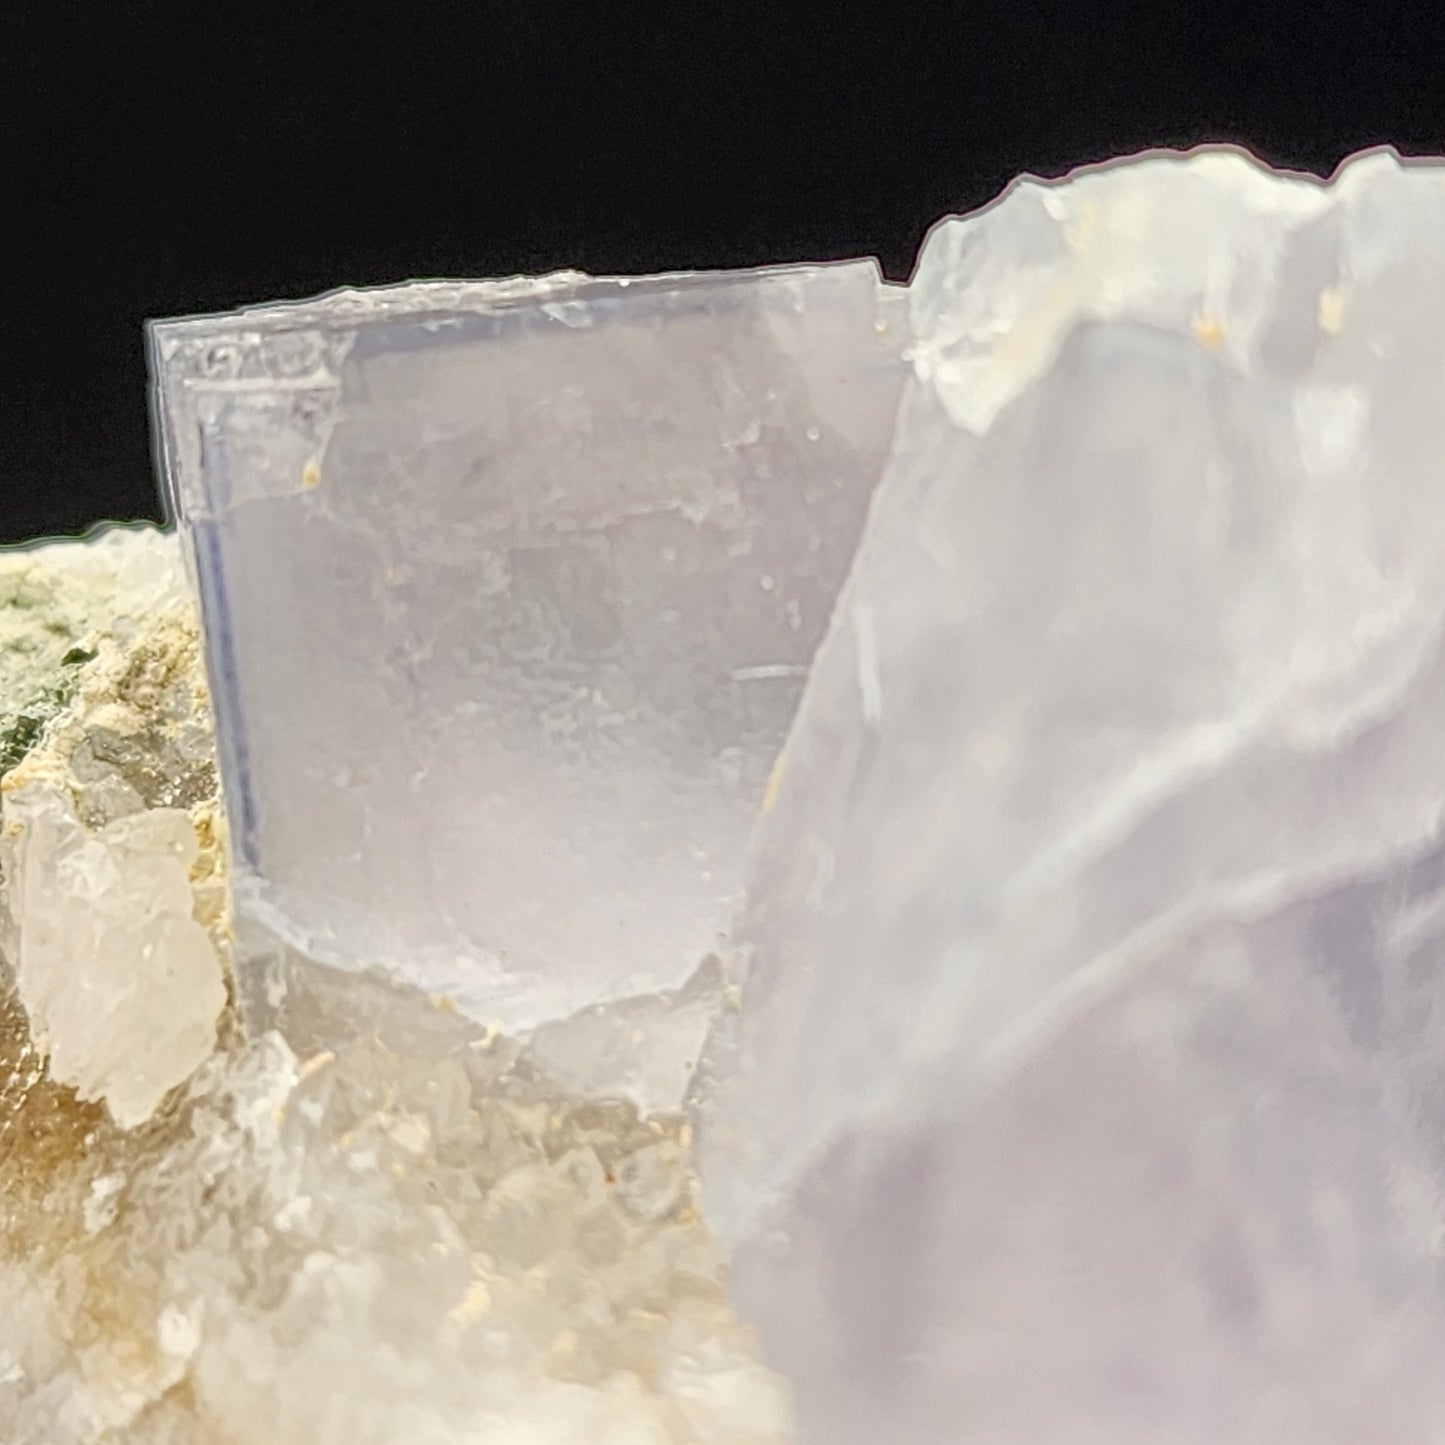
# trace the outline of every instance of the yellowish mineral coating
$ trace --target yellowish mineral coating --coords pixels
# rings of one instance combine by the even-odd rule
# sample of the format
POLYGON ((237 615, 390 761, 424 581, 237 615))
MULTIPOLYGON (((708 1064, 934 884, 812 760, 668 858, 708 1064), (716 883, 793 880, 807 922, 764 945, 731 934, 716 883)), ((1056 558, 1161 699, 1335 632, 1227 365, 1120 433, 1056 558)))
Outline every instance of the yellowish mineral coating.
POLYGON ((1218 350, 1224 340, 1224 332, 1219 322, 1212 317, 1201 313, 1196 315, 1191 322, 1191 330, 1196 341, 1208 351, 1218 350))
POLYGON ((300 1064, 276 1035, 222 1049, 149 1125, 127 1133, 45 1076, 25 1036, 22 1014, 0 1009, 0 1274, 11 1308, 0 1322, 0 1436, 10 1445, 328 1445, 458 1439, 515 1444, 785 1445, 790 1438, 786 1395, 727 1308, 721 1259, 696 1207, 680 1120, 640 1120, 631 1107, 475 1087, 462 1057, 431 1061, 423 1070, 369 1039, 300 1064), (85 1429, 56 1431, 57 1404, 85 1429), (36 1363, 5 1373, 27 1350, 36 1363))
POLYGON ((780 751, 769 774, 760 807, 760 811, 765 814, 771 811, 776 804, 786 767, 786 749, 780 751))

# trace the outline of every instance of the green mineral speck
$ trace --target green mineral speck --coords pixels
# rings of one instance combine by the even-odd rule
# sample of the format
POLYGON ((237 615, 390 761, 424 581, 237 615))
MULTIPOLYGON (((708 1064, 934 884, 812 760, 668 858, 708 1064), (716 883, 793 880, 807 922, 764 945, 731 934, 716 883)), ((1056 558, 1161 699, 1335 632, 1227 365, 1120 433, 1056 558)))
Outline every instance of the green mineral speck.
POLYGON ((25 713, 16 718, 9 727, 0 731, 0 776, 13 769, 26 754, 38 739, 43 725, 33 714, 25 713))
POLYGON ((22 613, 0 611, 0 777, 15 767, 39 741, 47 724, 69 704, 74 692, 79 665, 92 659, 96 652, 74 644, 73 629, 47 617, 37 617, 34 610, 49 595, 20 579, 0 579, 0 608, 19 609, 22 613))
POLYGON ((85 595, 58 574, 50 576, 28 559, 20 558, 0 555, 0 777, 15 767, 40 741, 48 724, 67 707, 73 697, 81 665, 96 657, 95 648, 84 645, 87 622, 81 599, 85 595))
POLYGON ((46 725, 66 707, 73 694, 73 683, 67 682, 44 691, 19 710, 7 716, 7 710, 0 703, 0 777, 14 768, 39 741, 46 725))

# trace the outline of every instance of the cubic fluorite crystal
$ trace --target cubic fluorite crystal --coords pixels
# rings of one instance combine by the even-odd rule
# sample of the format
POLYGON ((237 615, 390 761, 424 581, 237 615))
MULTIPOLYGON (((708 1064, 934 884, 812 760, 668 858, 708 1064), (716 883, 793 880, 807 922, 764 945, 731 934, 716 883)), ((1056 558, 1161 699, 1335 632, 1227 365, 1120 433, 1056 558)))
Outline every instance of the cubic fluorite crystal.
POLYGON ((1323 185, 1214 149, 1018 184, 988 211, 936 227, 906 292, 863 263, 718 276, 419 285, 158 325, 152 332, 162 457, 198 595, 234 859, 234 923, 194 630, 164 544, 117 540, 73 566, 0 566, 0 952, 0 1291, 0 1434, 23 1445, 507 1441, 781 1443, 790 1409, 725 1302, 712 1228, 728 1254, 730 1299, 788 1380, 804 1445, 1432 1441, 1445 1417, 1445 842, 1445 524, 1437 514, 1445 436, 1445 172, 1375 152, 1323 185), (70 581, 111 618, 80 627, 70 581))
POLYGON ((682 986, 716 945, 737 903, 749 828, 852 553, 887 446, 902 380, 901 331, 872 262, 605 283, 576 275, 476 285, 428 284, 157 326, 152 337, 172 498, 196 553, 235 839, 239 925, 327 965, 373 968, 509 1031, 682 986))

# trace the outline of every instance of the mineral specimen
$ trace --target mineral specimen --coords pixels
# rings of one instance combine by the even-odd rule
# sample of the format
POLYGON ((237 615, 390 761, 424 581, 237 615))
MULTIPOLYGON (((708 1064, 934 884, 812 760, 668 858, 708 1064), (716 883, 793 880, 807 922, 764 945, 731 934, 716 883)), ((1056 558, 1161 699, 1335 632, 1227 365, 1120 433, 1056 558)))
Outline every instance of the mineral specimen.
POLYGON ((0 1438, 23 1445, 784 1442, 794 1413, 805 1445, 1431 1441, 1445 1418, 1445 840, 1445 527, 1435 515, 1445 437, 1445 173, 1375 152, 1323 185, 1214 149, 1016 185, 990 210, 936 227, 906 292, 865 263, 721 276, 414 285, 153 328, 161 453, 199 603, 227 819, 220 817, 196 635, 168 539, 130 535, 0 565, 0 982, 0 1438))

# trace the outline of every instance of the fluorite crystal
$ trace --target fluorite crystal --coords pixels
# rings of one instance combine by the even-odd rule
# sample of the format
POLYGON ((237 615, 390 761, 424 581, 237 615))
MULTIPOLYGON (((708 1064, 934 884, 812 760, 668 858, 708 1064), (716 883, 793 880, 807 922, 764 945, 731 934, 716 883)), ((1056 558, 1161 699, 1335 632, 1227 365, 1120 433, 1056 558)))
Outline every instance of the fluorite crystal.
POLYGON ((1445 1417, 1445 1034, 1445 769, 1445 490, 1445 172, 1376 153, 1349 165, 1332 185, 1271 175, 1230 153, 1108 167, 1058 185, 1018 184, 991 211, 934 229, 910 286, 913 372, 866 534, 791 734, 739 931, 752 971, 698 1088, 704 1198, 733 1252, 735 1298, 796 1387, 803 1438, 821 1442, 1298 1442, 1433 1439, 1445 1417))
POLYGON ((152 332, 162 459, 197 595, 227 818, 219 816, 195 632, 166 540, 130 538, 0 569, 0 922, 0 1291, 0 1437, 24 1445, 783 1442, 794 1418, 804 1445, 1428 1441, 1445 1421, 1445 771, 1445 526, 1438 515, 1445 436, 1445 172, 1375 152, 1324 185, 1212 149, 1018 184, 986 212, 938 225, 905 292, 864 263, 718 276, 427 284, 159 325, 152 332))
MULTIPOLYGON (((896 295, 881 290, 875 264, 605 282, 568 274, 535 281, 417 285, 154 327, 167 472, 200 580, 235 843, 236 908, 244 936, 243 995, 276 983, 254 978, 269 944, 339 968, 372 968, 510 1032, 683 986, 715 947, 738 901, 748 831, 853 550, 888 442, 903 375, 896 295)), ((671 1103, 681 1098, 687 1070, 673 1069, 671 1103)))

